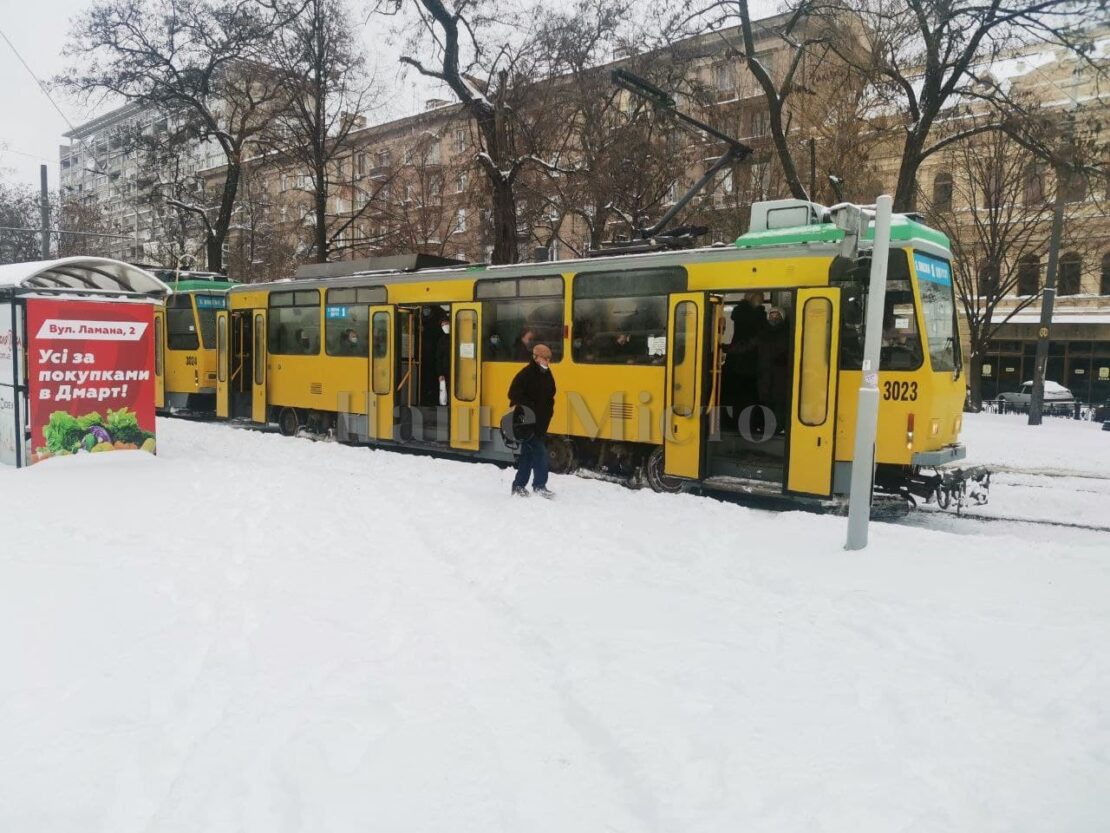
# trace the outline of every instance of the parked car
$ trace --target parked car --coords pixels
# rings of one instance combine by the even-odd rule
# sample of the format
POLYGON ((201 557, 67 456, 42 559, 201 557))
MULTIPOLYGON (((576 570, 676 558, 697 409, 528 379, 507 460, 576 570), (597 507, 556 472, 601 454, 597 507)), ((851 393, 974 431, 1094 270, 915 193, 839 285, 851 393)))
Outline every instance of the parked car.
MULTIPOLYGON (((1058 383, 1046 380, 1044 384, 1043 411, 1047 413, 1069 413, 1073 410, 1075 402, 1074 396, 1069 390, 1058 383)), ((1033 382, 1027 380, 1018 391, 1005 392, 998 395, 998 400, 1006 403, 1015 409, 1025 411, 1029 409, 1032 396, 1033 382)))

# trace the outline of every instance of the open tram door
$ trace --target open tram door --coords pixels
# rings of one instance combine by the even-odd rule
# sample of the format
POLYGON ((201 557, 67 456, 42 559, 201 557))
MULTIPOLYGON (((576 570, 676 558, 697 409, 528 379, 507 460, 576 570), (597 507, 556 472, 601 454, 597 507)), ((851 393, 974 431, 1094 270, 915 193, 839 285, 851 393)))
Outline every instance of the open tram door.
POLYGON ((220 418, 229 418, 229 371, 230 365, 229 310, 217 310, 216 317, 216 352, 217 371, 216 394, 216 416, 220 418))
POLYGON ((371 339, 371 350, 369 368, 369 383, 367 399, 367 435, 372 440, 392 440, 394 436, 394 373, 397 341, 395 329, 395 313, 393 307, 384 305, 369 307, 371 339))
POLYGON ((669 296, 665 398, 664 449, 664 474, 675 477, 699 479, 705 477, 706 440, 711 428, 716 431, 716 426, 711 425, 719 389, 719 369, 715 360, 718 352, 722 320, 721 298, 703 293, 675 293, 669 296))
POLYGON ((450 447, 463 450, 478 450, 480 437, 481 371, 481 334, 482 324, 481 305, 476 303, 458 303, 451 306, 451 371, 449 400, 450 404, 450 447))
POLYGON ((155 382, 155 409, 160 410, 165 408, 165 306, 155 307, 154 316, 154 349, 155 353, 154 360, 155 382))
POLYGON ((785 491, 789 493, 826 497, 832 494, 838 380, 839 372, 840 288, 819 288, 798 290, 796 310, 797 324, 794 335, 793 380, 793 406, 790 419, 790 441, 785 491))

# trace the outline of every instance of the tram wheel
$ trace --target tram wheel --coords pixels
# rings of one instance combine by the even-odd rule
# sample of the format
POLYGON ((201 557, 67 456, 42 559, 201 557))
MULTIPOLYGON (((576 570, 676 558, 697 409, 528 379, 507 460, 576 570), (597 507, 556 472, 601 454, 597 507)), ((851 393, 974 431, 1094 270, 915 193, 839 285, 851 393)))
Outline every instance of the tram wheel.
POLYGON ((644 473, 646 482, 653 491, 664 493, 676 493, 683 491, 684 480, 664 474, 664 447, 658 446, 650 453, 644 466, 644 473))
POLYGON ((578 468, 578 464, 573 443, 570 439, 561 437, 548 438, 547 445, 548 462, 550 471, 559 474, 570 474, 578 468))
POLYGON ((279 431, 286 436, 295 436, 300 426, 300 421, 299 416, 294 408, 285 408, 279 413, 278 420, 279 431))

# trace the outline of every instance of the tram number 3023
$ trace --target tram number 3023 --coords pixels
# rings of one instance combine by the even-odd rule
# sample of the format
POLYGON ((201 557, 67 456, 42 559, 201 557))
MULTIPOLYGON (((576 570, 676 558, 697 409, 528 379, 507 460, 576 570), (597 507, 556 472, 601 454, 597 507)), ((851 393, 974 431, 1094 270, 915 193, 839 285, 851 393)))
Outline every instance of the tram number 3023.
POLYGON ((908 401, 915 401, 918 396, 918 383, 915 381, 906 382, 892 381, 883 382, 883 400, 908 401))

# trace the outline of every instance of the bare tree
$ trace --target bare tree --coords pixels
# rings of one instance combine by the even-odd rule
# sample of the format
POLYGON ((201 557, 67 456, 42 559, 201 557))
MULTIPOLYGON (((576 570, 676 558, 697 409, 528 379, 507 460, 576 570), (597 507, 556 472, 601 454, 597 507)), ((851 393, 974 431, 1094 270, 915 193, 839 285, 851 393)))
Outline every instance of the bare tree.
POLYGON ((274 34, 286 23, 286 11, 269 0, 101 0, 77 18, 65 51, 77 64, 57 82, 80 94, 108 93, 171 115, 181 114, 202 139, 217 142, 226 161, 225 177, 214 204, 168 197, 167 203, 196 217, 204 229, 208 269, 222 269, 222 249, 231 222, 245 150, 263 127, 284 91, 282 83, 265 61, 274 34))
POLYGON ((451 89, 477 128, 477 159, 487 182, 491 209, 489 215, 494 263, 511 263, 519 260, 516 183, 521 170, 547 155, 538 144, 549 135, 538 125, 549 122, 551 114, 540 100, 550 86, 536 83, 541 71, 533 48, 498 38, 491 21, 471 0, 459 0, 449 6, 441 0, 413 0, 433 64, 409 55, 400 59, 425 76, 441 81, 451 89), (480 36, 486 35, 491 43, 484 43, 480 36))
POLYGON ((917 196, 916 176, 925 160, 961 139, 1006 127, 1011 115, 1003 87, 982 84, 984 75, 1008 51, 1024 44, 1039 42, 1068 49, 1081 60, 1090 62, 1090 35, 1078 24, 1097 15, 1105 0, 1044 0, 1031 4, 1018 0, 992 0, 984 4, 963 0, 938 4, 907 0, 792 0, 779 34, 788 47, 789 62, 780 79, 752 53, 755 33, 746 0, 707 0, 687 19, 706 22, 715 27, 739 21, 744 45, 737 50, 760 85, 769 110, 776 151, 793 194, 800 197, 805 191, 797 177, 796 150, 788 140, 790 126, 786 107, 791 97, 807 90, 798 75, 809 63, 811 78, 820 77, 814 66, 827 67, 831 55, 869 83, 866 120, 878 134, 893 134, 902 144, 894 201, 895 211, 912 210, 917 196), (972 103, 992 116, 960 131, 945 130, 939 137, 936 130, 957 106, 972 103))
MULTIPOLYGON (((1098 19, 1103 0, 1041 0, 1032 4, 1019 0, 992 0, 986 4, 962 0, 939 4, 922 3, 918 0, 901 0, 893 5, 883 0, 800 0, 808 13, 823 19, 842 34, 829 40, 829 45, 843 61, 865 73, 888 104, 877 120, 884 125, 898 124, 902 132, 902 149, 894 197, 895 210, 912 210, 917 196, 917 174, 924 161, 951 145, 981 133, 1006 128, 1013 116, 1004 84, 983 82, 1004 55, 1023 45, 1040 43, 1048 47, 1061 47, 1085 63, 1090 63, 1091 32, 1082 28, 1085 20, 1098 19), (959 107, 971 106, 990 117, 967 122, 961 130, 937 130, 959 107)), ((1105 65, 1095 70, 1105 74, 1105 65)))
POLYGON ((0 228, 0 260, 0 264, 15 263, 39 260, 41 256, 41 242, 35 231, 41 224, 40 199, 37 191, 27 186, 10 186, 0 181, 0 228))
POLYGON ((327 262, 338 241, 349 237, 351 225, 328 214, 328 203, 335 186, 343 184, 339 163, 350 155, 347 138, 364 123, 357 115, 371 105, 375 84, 368 76, 362 51, 354 36, 355 28, 343 0, 294 0, 296 7, 289 12, 290 22, 276 32, 272 61, 279 69, 287 95, 265 134, 265 143, 282 161, 310 174, 313 228, 312 255, 316 262, 327 262))
POLYGON ((526 219, 536 241, 548 247, 556 238, 579 254, 599 247, 609 234, 629 233, 649 218, 659 216, 687 164, 672 121, 616 87, 610 77, 614 56, 622 56, 620 64, 669 92, 691 91, 691 57, 678 44, 651 49, 647 53, 633 54, 635 47, 644 43, 643 33, 632 29, 634 16, 628 3, 605 0, 579 0, 572 8, 547 12, 538 24, 534 48, 544 67, 550 92, 543 105, 557 117, 551 128, 552 140, 547 143, 548 156, 524 176, 526 219), (566 232, 580 227, 586 230, 580 241, 566 232))

